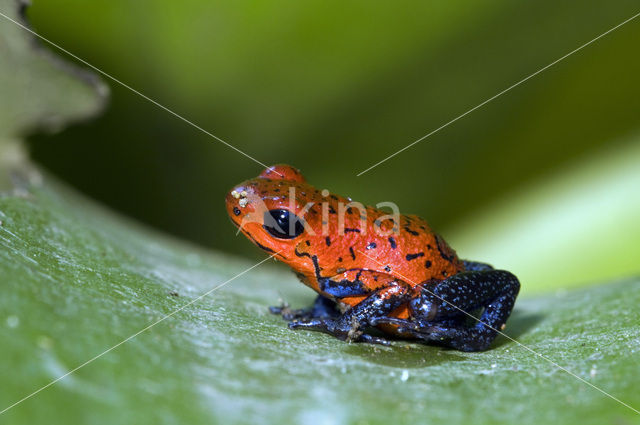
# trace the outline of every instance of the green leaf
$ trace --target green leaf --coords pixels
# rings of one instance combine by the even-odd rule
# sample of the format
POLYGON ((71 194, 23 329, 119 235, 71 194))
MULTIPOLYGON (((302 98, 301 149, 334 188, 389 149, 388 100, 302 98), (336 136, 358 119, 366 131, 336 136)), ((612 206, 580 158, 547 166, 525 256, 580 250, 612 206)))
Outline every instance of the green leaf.
MULTIPOLYGON (((19 186, 18 195, 0 199, 0 271, 3 295, 0 299, 0 340, 4 341, 0 354, 1 410, 220 285, 225 285, 1 415, 2 423, 381 423, 563 423, 567 424, 638 423, 637 414, 515 343, 500 337, 494 349, 483 353, 462 353, 399 340, 390 347, 346 343, 323 334, 288 330, 284 321, 266 312, 282 296, 296 306, 310 303, 313 296, 292 274, 269 264, 228 281, 252 265, 172 240, 108 212, 46 177, 44 186, 19 186)), ((639 319, 640 282, 636 279, 581 290, 519 300, 506 332, 526 346, 632 406, 640 407, 640 394, 637 390, 640 343, 639 319)))
POLYGON ((5 190, 10 187, 7 171, 25 167, 25 156, 18 138, 35 129, 51 132, 59 131, 68 123, 91 117, 103 109, 108 93, 108 88, 94 75, 54 55, 40 44, 38 39, 22 26, 29 28, 23 15, 27 2, 23 0, 0 0, 0 11, 4 16, 0 16, 0 167, 0 190, 5 190))
POLYGON ((0 17, 0 90, 2 98, 0 102, 0 144, 4 139, 16 137, 35 127, 52 131, 60 130, 66 123, 91 116, 102 109, 109 89, 94 75, 52 54, 40 44, 36 37, 17 24, 28 26, 17 7, 20 3, 22 11, 26 5, 26 1, 8 0, 0 0, 0 11, 8 17, 0 17))

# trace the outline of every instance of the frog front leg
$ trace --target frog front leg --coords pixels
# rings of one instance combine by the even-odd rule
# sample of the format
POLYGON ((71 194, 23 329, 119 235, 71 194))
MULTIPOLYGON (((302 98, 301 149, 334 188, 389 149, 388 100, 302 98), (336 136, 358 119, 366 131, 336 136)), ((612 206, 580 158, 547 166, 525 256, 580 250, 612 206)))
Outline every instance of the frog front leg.
POLYGON ((462 272, 441 281, 436 281, 425 284, 421 295, 410 302, 411 319, 381 318, 375 324, 392 324, 398 326, 398 331, 425 341, 436 342, 463 351, 482 351, 487 349, 504 326, 512 310, 520 285, 516 277, 508 271, 495 270, 484 267, 480 270, 462 272), (484 309, 482 315, 475 325, 468 325, 469 314, 479 309, 484 309))
POLYGON ((409 302, 411 292, 410 287, 406 283, 387 275, 375 272, 363 270, 353 270, 329 279, 322 279, 319 283, 319 288, 323 294, 338 300, 351 297, 366 296, 363 300, 339 316, 332 318, 319 318, 308 320, 294 320, 289 323, 290 329, 306 329, 325 332, 342 340, 386 344, 386 340, 363 333, 363 329, 369 327, 377 318, 384 317, 403 304, 409 302))

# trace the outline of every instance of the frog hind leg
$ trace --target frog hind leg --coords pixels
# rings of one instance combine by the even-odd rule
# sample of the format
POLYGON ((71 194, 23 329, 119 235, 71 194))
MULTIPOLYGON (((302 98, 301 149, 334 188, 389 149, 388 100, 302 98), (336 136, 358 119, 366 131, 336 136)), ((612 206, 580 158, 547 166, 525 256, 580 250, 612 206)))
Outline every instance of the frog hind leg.
POLYGON ((299 319, 309 320, 319 318, 335 318, 341 315, 335 302, 327 297, 320 295, 318 295, 311 307, 299 309, 290 309, 288 304, 284 303, 280 306, 275 306, 269 307, 269 310, 272 314, 281 315, 283 319, 289 321, 299 319))
POLYGON ((373 292, 366 298, 337 318, 319 318, 308 320, 298 320, 289 322, 289 329, 305 329, 325 332, 343 340, 388 345, 388 341, 382 338, 366 334, 361 330, 371 325, 374 320, 387 315, 392 311, 409 300, 410 292, 407 284, 398 284, 379 289, 373 292))
POLYGON ((410 303, 412 319, 381 318, 375 324, 392 324, 398 326, 398 332, 429 342, 434 342, 463 351, 482 351, 487 349, 504 326, 511 312, 520 287, 518 280, 514 275, 507 271, 487 269, 487 270, 461 272, 444 280, 431 283, 425 287, 421 295, 410 303), (484 309, 482 315, 475 325, 468 326, 468 315, 480 308, 484 309))

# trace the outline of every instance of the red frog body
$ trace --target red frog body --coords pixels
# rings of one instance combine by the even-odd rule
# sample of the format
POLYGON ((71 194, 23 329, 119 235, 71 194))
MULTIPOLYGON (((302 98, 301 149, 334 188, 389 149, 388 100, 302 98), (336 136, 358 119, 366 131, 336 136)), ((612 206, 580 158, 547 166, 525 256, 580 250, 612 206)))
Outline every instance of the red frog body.
POLYGON ((310 309, 292 310, 285 306, 271 308, 272 312, 284 316, 292 329, 301 328, 323 331, 344 340, 387 344, 387 340, 366 332, 372 328, 377 328, 386 334, 441 344, 465 351, 486 350, 511 313, 519 288, 519 282, 510 272, 494 269, 486 264, 461 260, 450 246, 421 217, 389 212, 352 201, 348 198, 318 190, 307 182, 297 169, 287 165, 276 165, 265 170, 257 177, 237 185, 226 195, 226 207, 232 222, 256 245, 291 267, 301 281, 320 294, 310 309), (485 309, 476 325, 468 325, 468 315, 480 309, 485 309))

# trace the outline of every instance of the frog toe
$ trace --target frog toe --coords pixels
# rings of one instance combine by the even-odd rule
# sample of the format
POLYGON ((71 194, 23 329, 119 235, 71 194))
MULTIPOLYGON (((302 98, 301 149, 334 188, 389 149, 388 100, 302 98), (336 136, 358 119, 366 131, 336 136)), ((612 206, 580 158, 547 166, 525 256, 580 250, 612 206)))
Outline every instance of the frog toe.
POLYGON ((367 334, 363 334, 358 337, 357 342, 361 342, 380 345, 389 346, 391 345, 391 342, 388 340, 380 337, 367 334))
POLYGON ((279 315, 282 314, 283 307, 281 306, 269 306, 268 308, 270 313, 275 315, 279 315))
POLYGON ((419 332, 414 333, 415 337, 423 341, 437 343, 462 351, 470 352, 487 350, 495 337, 495 333, 489 330, 478 327, 467 327, 459 326, 446 328, 438 326, 434 326, 423 329, 419 332))
POLYGON ((325 331, 328 330, 328 325, 325 320, 319 319, 297 319, 289 322, 288 327, 291 329, 305 329, 325 331))
POLYGON ((281 316, 285 320, 289 321, 301 318, 310 317, 311 309, 291 309, 287 303, 280 306, 273 306, 269 307, 270 313, 281 316))

